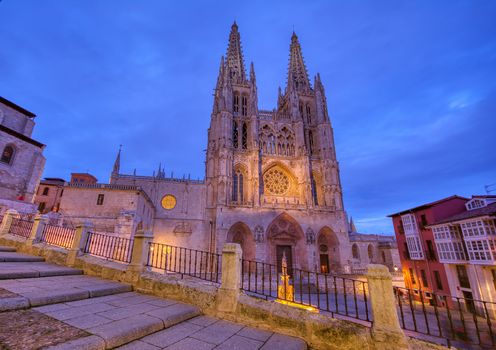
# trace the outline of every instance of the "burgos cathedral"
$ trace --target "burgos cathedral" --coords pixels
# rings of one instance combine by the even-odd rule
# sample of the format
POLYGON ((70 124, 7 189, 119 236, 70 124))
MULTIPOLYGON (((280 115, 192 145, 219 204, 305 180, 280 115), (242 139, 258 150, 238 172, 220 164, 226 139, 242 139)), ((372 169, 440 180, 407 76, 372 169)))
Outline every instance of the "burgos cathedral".
POLYGON ((156 176, 119 175, 120 153, 112 172, 110 183, 116 185, 131 185, 141 187, 153 203, 155 210, 149 217, 155 239, 173 245, 220 252, 225 242, 241 243, 244 258, 279 264, 284 252, 291 267, 327 272, 341 270, 351 254, 347 218, 343 205, 339 169, 324 88, 319 75, 315 77, 313 87, 310 82, 298 38, 294 32, 291 38, 287 85, 284 90, 279 89, 277 107, 271 111, 258 109, 256 76, 253 63, 247 76, 237 24, 233 23, 231 29, 226 57, 221 59, 208 135, 208 147, 206 155, 206 175, 204 181, 166 178, 160 171, 156 176))

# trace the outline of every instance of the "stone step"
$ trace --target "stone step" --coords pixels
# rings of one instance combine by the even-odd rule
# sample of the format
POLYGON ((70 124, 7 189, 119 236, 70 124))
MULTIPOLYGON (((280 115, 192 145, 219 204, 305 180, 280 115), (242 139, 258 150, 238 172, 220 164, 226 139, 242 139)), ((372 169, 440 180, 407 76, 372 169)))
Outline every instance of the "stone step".
POLYGON ((16 250, 15 248, 6 246, 0 246, 0 252, 15 252, 16 250))
POLYGON ((33 256, 25 254, 23 254, 15 252, 10 252, 0 251, 0 263, 3 262, 43 262, 45 259, 41 257, 33 256))
POLYGON ((174 301, 141 294, 134 293, 124 293, 78 301, 38 307, 33 309, 85 331, 92 335, 52 347, 49 349, 111 349, 137 340, 190 319, 199 315, 201 311, 196 307, 174 301))
POLYGON ((67 267, 43 262, 2 262, 0 265, 0 280, 10 279, 33 278, 53 276, 74 275, 79 275, 83 274, 82 270, 67 267))
POLYGON ((15 310, 15 309, 61 303, 103 296, 132 291, 132 285, 109 281, 94 277, 82 275, 69 275, 67 276, 60 276, 20 279, 0 280, 0 288, 4 289, 12 293, 17 294, 15 303, 12 298, 4 298, 0 299, 0 311, 15 310))

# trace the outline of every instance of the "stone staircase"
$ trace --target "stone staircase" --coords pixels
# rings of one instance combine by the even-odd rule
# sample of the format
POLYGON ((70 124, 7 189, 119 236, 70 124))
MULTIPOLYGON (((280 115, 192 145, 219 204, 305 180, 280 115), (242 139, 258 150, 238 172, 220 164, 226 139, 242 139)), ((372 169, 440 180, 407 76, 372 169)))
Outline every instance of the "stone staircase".
MULTIPOLYGON (((299 339, 260 330, 202 315, 197 307, 170 300, 133 292, 131 285, 119 283, 85 275, 80 270, 47 263, 42 258, 17 253, 12 248, 0 247, 0 291, 5 290, 9 295, 0 298, 0 312, 14 312, 27 309, 36 311, 85 332, 85 336, 49 347, 51 349, 149 349, 262 349, 278 350, 307 349, 306 343, 299 339)), ((0 340, 6 336, 0 328, 0 340)), ((31 349, 23 345, 22 349, 31 349)))

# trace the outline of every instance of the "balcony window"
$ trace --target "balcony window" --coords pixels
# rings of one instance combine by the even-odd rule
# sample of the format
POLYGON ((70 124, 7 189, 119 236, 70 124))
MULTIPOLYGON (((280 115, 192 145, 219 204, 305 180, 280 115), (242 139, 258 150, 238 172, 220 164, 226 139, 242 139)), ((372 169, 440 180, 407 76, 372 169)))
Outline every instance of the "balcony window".
POLYGON ((470 283, 467 271, 465 266, 463 265, 458 265, 456 266, 458 279, 459 281, 460 287, 465 288, 470 288, 470 283))

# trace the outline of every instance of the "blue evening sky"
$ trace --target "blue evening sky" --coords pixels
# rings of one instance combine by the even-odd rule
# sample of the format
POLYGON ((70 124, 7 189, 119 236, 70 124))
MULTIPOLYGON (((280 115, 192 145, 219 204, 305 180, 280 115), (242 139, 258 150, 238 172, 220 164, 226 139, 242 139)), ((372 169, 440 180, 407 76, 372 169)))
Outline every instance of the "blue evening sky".
POLYGON ((300 40, 311 79, 319 71, 326 90, 335 135, 346 209, 354 218, 360 231, 374 233, 393 233, 387 214, 454 194, 465 195, 484 193, 484 185, 496 183, 496 154, 494 144, 496 127, 496 1, 269 1, 182 1, 0 0, 0 95, 38 114, 34 138, 46 144, 45 156, 47 160, 44 176, 69 178, 71 172, 90 172, 103 182, 107 181, 119 144, 123 144, 122 172, 152 175, 160 162, 175 176, 186 174, 202 178, 204 174, 204 152, 220 56, 226 52, 228 35, 233 19, 238 23, 247 67, 253 60, 257 76, 260 109, 271 109, 276 105, 277 87, 285 85, 290 38, 294 26, 300 40))

